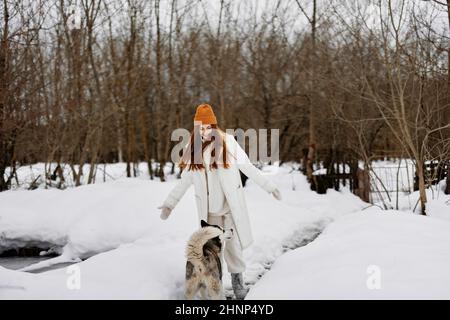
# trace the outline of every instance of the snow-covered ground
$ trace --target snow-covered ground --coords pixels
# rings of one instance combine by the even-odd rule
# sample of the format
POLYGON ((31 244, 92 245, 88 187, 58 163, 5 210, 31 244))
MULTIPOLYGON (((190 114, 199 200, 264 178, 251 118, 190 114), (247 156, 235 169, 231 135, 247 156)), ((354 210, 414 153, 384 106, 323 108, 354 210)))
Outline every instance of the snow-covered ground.
MULTIPOLYGON (((27 243, 35 245, 53 243, 62 254, 59 258, 44 261, 42 265, 89 258, 77 264, 80 268, 81 290, 70 290, 67 286, 72 271, 65 268, 37 274, 33 274, 0 268, 0 299, 35 298, 50 299, 54 298, 81 299, 105 298, 170 299, 183 298, 183 291, 185 266, 184 249, 187 240, 197 227, 195 204, 191 188, 167 221, 160 221, 158 207, 177 181, 173 178, 169 182, 163 183, 142 178, 120 178, 110 182, 72 188, 63 191, 54 189, 27 191, 23 190, 9 191, 0 194, 0 247, 6 248, 27 243)), ((245 187, 255 241, 253 245, 244 252, 247 263, 246 282, 253 283, 266 271, 268 266, 289 247, 294 247, 299 239, 324 228, 329 222, 344 214, 360 210, 367 205, 347 191, 339 192, 331 190, 324 196, 310 191, 304 176, 287 168, 265 167, 266 174, 282 189, 283 201, 279 202, 251 182, 245 187)), ((229 273, 225 273, 225 287, 230 287, 229 273)))
POLYGON ((247 299, 450 299, 450 195, 444 195, 445 182, 441 180, 439 184, 427 190, 427 216, 414 213, 409 209, 410 201, 418 202, 418 191, 399 197, 399 210, 383 210, 375 206, 344 216, 329 224, 315 240, 305 246, 286 253, 276 260, 270 271, 249 292, 247 299))
POLYGON ((348 215, 329 225, 316 240, 301 248, 288 252, 276 260, 272 268, 249 292, 247 299, 450 299, 450 222, 397 211, 384 211, 373 207, 362 213, 360 212, 348 215))
MULTIPOLYGON (((330 189, 324 196, 311 192, 304 176, 286 167, 265 167, 264 171, 280 188, 284 199, 280 203, 250 181, 245 189, 255 243, 243 253, 248 266, 244 277, 251 287, 248 298, 338 298, 355 297, 356 293, 368 291, 366 298, 390 298, 404 294, 405 298, 418 296, 409 293, 409 288, 425 288, 429 294, 424 297, 450 298, 446 287, 450 287, 448 275, 443 273, 443 267, 450 271, 450 262, 446 253, 450 252, 449 230, 450 198, 442 194, 429 202, 430 217, 423 217, 412 213, 384 212, 363 202, 346 190, 339 192, 330 189), (366 288, 367 269, 368 265, 379 265, 381 272, 381 289, 374 293, 366 288), (325 232, 307 246, 295 248, 311 240, 325 228, 325 232), (393 280, 399 274, 398 282, 393 280)), ((191 188, 167 221, 160 221, 158 207, 177 182, 174 176, 167 182, 149 181, 144 174, 138 178, 123 178, 123 164, 109 166, 107 182, 63 190, 41 189, 30 191, 20 189, 0 193, 0 251, 16 246, 30 245, 47 247, 51 244, 62 256, 42 262, 39 267, 68 261, 77 263, 70 267, 34 274, 0 267, 0 299, 183 299, 185 265, 184 250, 188 238, 197 228, 195 202, 191 188), (74 276, 79 279, 80 288, 73 287, 74 276)), ((224 272, 224 281, 228 294, 230 289, 229 273, 224 272)))

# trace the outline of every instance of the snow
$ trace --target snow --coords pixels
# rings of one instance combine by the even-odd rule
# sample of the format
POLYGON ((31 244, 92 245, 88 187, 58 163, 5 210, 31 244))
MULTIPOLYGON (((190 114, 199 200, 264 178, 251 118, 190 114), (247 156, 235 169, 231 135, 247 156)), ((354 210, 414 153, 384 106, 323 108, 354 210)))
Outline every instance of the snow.
MULTIPOLYGON (((283 201, 276 200, 249 180, 245 189, 254 239, 254 244, 243 252, 247 267, 244 277, 251 288, 247 299, 348 298, 390 299, 395 298, 450 298, 449 260, 450 244, 450 196, 442 194, 443 183, 429 190, 428 216, 411 213, 409 203, 417 198, 417 192, 399 199, 399 208, 404 211, 383 211, 360 200, 346 189, 339 192, 330 189, 323 196, 311 191, 305 177, 288 164, 282 167, 272 166, 263 167, 264 174, 275 182, 281 191, 283 201), (381 290, 368 290, 366 283, 369 276, 366 269, 371 266, 379 267, 381 277, 381 290)), ((177 182, 175 176, 169 176, 168 182, 150 181, 144 172, 145 164, 139 166, 142 171, 137 179, 123 177, 124 164, 108 165, 108 178, 103 183, 98 175, 96 184, 61 190, 40 188, 31 192, 19 186, 15 191, 0 192, 0 252, 9 248, 27 245, 50 247, 61 255, 20 270, 11 270, 0 266, 0 299, 183 299, 185 263, 185 245, 191 234, 198 228, 193 189, 189 189, 167 221, 160 220, 158 207, 177 182), (69 286, 75 274, 79 274, 80 289, 69 286), (52 270, 50 266, 74 261, 71 266, 52 270), (40 274, 23 271, 49 270, 40 274)), ((224 287, 230 296, 231 284, 229 274, 224 272, 224 287)))
MULTIPOLYGON (((427 201, 426 206, 426 210, 427 216, 433 217, 450 221, 450 195, 446 195, 444 192, 446 185, 445 180, 441 180, 438 184, 432 186, 426 190, 427 201)), ((406 212, 413 212, 420 215, 421 211, 419 199, 419 191, 416 191, 409 194, 406 194, 399 196, 398 203, 398 210, 406 212)))
MULTIPOLYGON (((84 258, 96 253, 112 249, 123 243, 131 242, 150 230, 152 225, 150 216, 152 201, 159 201, 164 194, 157 194, 149 188, 150 184, 143 180, 124 178, 110 183, 90 185, 63 191, 57 190, 13 191, 5 192, 0 195, 0 200, 2 211, 0 215, 0 251, 9 247, 16 242, 20 244, 25 241, 39 243, 52 243, 57 246, 62 246, 64 255, 75 258, 84 258)), ((165 185, 161 185, 159 189, 164 190, 165 185)))
MULTIPOLYGON (((85 260, 76 264, 80 269, 81 290, 68 290, 67 282, 71 278, 67 268, 34 274, 0 268, 0 299, 183 299, 185 264, 184 249, 189 236, 198 228, 193 189, 189 190, 167 221, 160 220, 158 207, 177 181, 173 176, 168 182, 152 181, 142 178, 121 178, 103 183, 72 188, 64 190, 42 189, 31 191, 19 190, 0 193, 0 248, 23 243, 52 243, 60 248, 62 255, 56 258, 43 261, 38 268, 61 262, 85 260)), ((297 171, 291 172, 289 167, 264 167, 264 173, 277 184, 284 197, 280 203, 249 180, 245 189, 255 243, 243 253, 248 266, 244 277, 249 284, 256 282, 259 276, 267 271, 267 267, 289 247, 295 247, 296 243, 312 237, 339 216, 360 210, 368 204, 361 201, 347 190, 339 192, 330 189, 326 195, 320 195, 310 191, 305 177, 297 171)), ((224 278, 225 287, 230 290, 229 274, 225 271, 224 278)), ((36 266, 25 270, 34 270, 36 266)))
POLYGON ((428 201, 427 204, 427 212, 429 216, 450 221, 450 197, 447 196, 448 197, 445 197, 449 200, 443 201, 439 199, 433 199, 428 201))
POLYGON ((386 212, 373 207, 367 210, 342 217, 330 224, 316 240, 305 246, 289 252, 278 258, 272 268, 252 289, 246 299, 450 299, 450 293, 450 222, 392 210, 386 212))

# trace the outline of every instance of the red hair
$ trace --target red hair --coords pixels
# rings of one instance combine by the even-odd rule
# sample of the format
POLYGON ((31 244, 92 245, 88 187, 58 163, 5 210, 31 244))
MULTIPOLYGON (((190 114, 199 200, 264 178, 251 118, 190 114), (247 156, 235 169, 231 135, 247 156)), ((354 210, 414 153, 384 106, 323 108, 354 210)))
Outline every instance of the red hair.
POLYGON ((208 141, 202 142, 200 132, 200 126, 195 126, 191 134, 190 141, 181 158, 179 165, 182 170, 187 167, 190 170, 199 170, 204 169, 203 161, 196 163, 195 159, 203 159, 203 152, 208 145, 212 143, 214 144, 211 152, 211 161, 210 168, 217 169, 219 165, 217 161, 222 155, 222 161, 219 162, 226 170, 230 166, 227 160, 227 148, 225 134, 216 124, 211 124, 212 130, 217 130, 217 134, 212 136, 212 138, 208 141), (201 150, 194 150, 199 148, 194 148, 195 145, 201 146, 201 150), (218 137, 219 141, 215 138, 218 137))

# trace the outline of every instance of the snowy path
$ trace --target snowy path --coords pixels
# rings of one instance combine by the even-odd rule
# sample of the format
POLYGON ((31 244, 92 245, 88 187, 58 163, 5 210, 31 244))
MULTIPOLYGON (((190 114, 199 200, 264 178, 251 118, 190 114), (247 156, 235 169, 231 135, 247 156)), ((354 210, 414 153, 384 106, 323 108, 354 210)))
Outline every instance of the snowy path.
MULTIPOLYGON (((80 290, 68 289, 67 283, 71 276, 65 268, 34 274, 0 268, 0 299, 56 299, 182 299, 184 283, 184 249, 187 239, 197 227, 193 190, 189 191, 167 221, 160 221, 157 207, 177 181, 165 183, 140 179, 120 179, 113 182, 76 188, 63 191, 55 190, 13 191, 0 194, 0 208, 5 209, 0 212, 0 246, 22 241, 47 241, 63 248, 60 262, 90 258, 77 264, 80 272, 80 290)), ((339 193, 332 190, 326 195, 319 195, 310 191, 304 177, 297 173, 292 174, 286 169, 268 168, 267 174, 282 189, 283 201, 279 202, 250 182, 245 189, 255 243, 243 253, 248 266, 244 277, 251 287, 267 271, 275 260, 286 251, 305 244, 315 237, 328 223, 345 214, 358 211, 367 205, 348 192, 339 193)), ((229 274, 224 272, 224 285, 228 293, 232 290, 229 274)))
MULTIPOLYGON (((306 245, 310 243, 316 239, 330 221, 325 219, 324 220, 320 220, 308 226, 303 227, 296 232, 288 239, 282 244, 283 254, 289 251, 297 249, 306 245)), ((265 269, 260 273, 255 276, 251 277, 251 281, 246 280, 246 284, 251 291, 252 287, 263 277, 265 273, 269 271, 274 263, 278 257, 275 259, 266 261, 263 265, 265 269)), ((233 292, 231 286, 228 286, 225 288, 227 299, 234 299, 233 292)))
MULTIPOLYGON (((325 227, 330 221, 328 220, 320 220, 312 224, 304 227, 303 227, 295 232, 292 236, 282 243, 282 254, 295 249, 305 246, 311 242, 322 232, 325 227)), ((246 283, 250 286, 254 285, 272 266, 276 259, 271 259, 262 264, 266 269, 261 273, 260 273, 255 277, 253 277, 253 281, 246 283)))

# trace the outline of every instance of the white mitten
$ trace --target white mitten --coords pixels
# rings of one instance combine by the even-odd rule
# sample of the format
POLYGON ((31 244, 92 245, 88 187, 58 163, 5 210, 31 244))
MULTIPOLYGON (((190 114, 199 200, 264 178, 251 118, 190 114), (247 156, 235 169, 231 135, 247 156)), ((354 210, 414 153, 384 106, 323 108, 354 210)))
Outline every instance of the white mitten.
POLYGON ((161 211, 160 217, 162 220, 166 220, 169 216, 171 213, 172 209, 164 205, 157 208, 162 210, 161 211))
POLYGON ((277 189, 275 189, 272 193, 272 194, 277 200, 281 201, 282 197, 280 191, 277 189))

